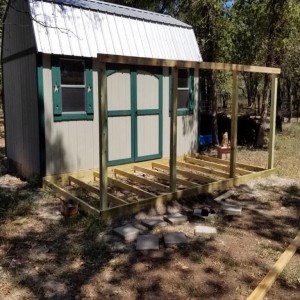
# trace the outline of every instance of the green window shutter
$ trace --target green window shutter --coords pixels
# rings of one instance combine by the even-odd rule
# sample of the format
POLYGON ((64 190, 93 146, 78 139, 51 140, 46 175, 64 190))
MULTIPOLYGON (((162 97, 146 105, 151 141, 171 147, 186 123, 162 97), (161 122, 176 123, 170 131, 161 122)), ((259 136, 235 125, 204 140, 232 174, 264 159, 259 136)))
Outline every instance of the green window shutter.
POLYGON ((194 101, 195 103, 194 98, 194 71, 192 68, 189 73, 189 105, 188 109, 191 111, 195 110, 194 109, 194 101))
POLYGON ((93 77, 92 62, 90 61, 86 61, 85 77, 86 91, 86 113, 89 114, 93 114, 93 77))
POLYGON ((52 83, 53 103, 53 114, 56 115, 60 115, 62 114, 61 97, 61 77, 60 68, 58 63, 53 62, 52 69, 52 83))

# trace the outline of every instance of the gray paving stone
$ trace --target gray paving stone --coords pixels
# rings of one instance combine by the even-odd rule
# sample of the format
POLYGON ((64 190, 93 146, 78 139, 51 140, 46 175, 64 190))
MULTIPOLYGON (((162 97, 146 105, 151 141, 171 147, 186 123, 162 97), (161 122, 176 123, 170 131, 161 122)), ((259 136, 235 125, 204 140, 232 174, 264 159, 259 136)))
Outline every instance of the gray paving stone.
POLYGON ((114 229, 113 232, 120 236, 127 242, 131 242, 136 240, 139 234, 139 230, 131 225, 124 225, 126 226, 119 227, 114 229))
POLYGON ((242 207, 238 205, 234 205, 226 204, 227 205, 223 205, 222 208, 223 212, 228 215, 241 215, 242 209, 242 207))
POLYGON ((142 235, 138 236, 136 248, 136 250, 159 250, 159 237, 151 234, 148 235, 142 235))
POLYGON ((203 220, 206 220, 215 218, 216 214, 217 213, 212 214, 208 214, 208 216, 203 216, 202 213, 202 209, 194 209, 193 216, 197 217, 203 220))
POLYGON ((168 233, 164 234, 164 242, 166 246, 166 247, 170 247, 175 246, 182 244, 186 244, 187 243, 187 239, 184 233, 180 232, 170 232, 172 233, 168 233))
POLYGON ((168 225, 166 222, 161 219, 157 218, 158 219, 147 219, 141 220, 141 223, 145 226, 151 229, 155 228, 156 227, 164 227, 168 225))
POLYGON ((202 235, 202 234, 206 235, 209 234, 207 235, 217 234, 217 229, 215 227, 200 225, 195 227, 195 233, 196 237, 198 235, 202 235))
POLYGON ((165 220, 173 225, 179 225, 184 223, 187 222, 187 216, 185 216, 179 213, 174 213, 176 214, 172 214, 164 216, 164 218, 165 220))

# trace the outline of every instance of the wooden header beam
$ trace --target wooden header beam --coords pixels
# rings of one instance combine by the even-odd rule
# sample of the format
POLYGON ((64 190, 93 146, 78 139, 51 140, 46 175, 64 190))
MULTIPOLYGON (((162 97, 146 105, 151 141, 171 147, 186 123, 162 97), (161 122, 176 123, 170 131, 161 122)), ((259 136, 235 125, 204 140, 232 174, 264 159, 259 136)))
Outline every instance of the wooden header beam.
POLYGON ((243 65, 235 64, 222 63, 212 62, 184 61, 180 60, 173 60, 159 59, 139 57, 135 57, 115 55, 98 54, 97 58, 100 63, 126 64, 131 65, 157 66, 160 67, 195 68, 211 70, 228 71, 248 72, 255 73, 273 74, 278 75, 282 72, 280 68, 275 68, 260 66, 243 65))

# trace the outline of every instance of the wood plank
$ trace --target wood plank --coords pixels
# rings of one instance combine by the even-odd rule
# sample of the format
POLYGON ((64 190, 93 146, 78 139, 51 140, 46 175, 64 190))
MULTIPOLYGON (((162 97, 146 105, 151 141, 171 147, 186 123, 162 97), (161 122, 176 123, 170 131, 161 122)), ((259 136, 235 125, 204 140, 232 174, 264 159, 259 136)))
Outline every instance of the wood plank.
MULTIPOLYGON (((152 170, 138 166, 134 166, 134 171, 136 171, 143 172, 143 173, 151 175, 156 177, 162 179, 169 181, 170 180, 170 176, 167 174, 152 170)), ((193 187, 197 186, 197 184, 190 181, 185 180, 178 178, 177 179, 176 178, 178 184, 188 187, 193 187)))
MULTIPOLYGON (((108 178, 108 183, 113 186, 132 192, 137 195, 139 195, 146 198, 150 198, 155 196, 154 194, 147 192, 143 190, 127 184, 116 179, 109 177, 108 178)), ((100 178, 100 174, 98 172, 94 172, 94 177, 100 178)))
POLYGON ((272 169, 274 166, 274 160, 275 140, 276 119, 277 98, 277 95, 278 79, 276 76, 272 75, 272 80, 271 101, 270 122, 269 142, 268 149, 268 169, 272 169))
POLYGON ((260 300, 264 299, 265 296, 268 291, 272 286, 277 278, 286 266, 297 250, 300 246, 300 230, 297 235, 288 247, 273 266, 266 276, 264 278, 259 284, 256 288, 247 299, 248 300, 260 300))
MULTIPOLYGON (((204 175, 197 174, 179 169, 177 167, 177 174, 181 175, 187 178, 195 179, 201 182, 202 183, 212 182, 216 181, 215 179, 208 177, 202 176, 204 175)), ((163 170, 169 171, 170 170, 169 166, 168 166, 161 164, 153 162, 152 165, 153 168, 157 168, 163 170)))
MULTIPOLYGON (((99 188, 95 187, 84 182, 74 177, 70 176, 69 177, 69 181, 74 183, 86 190, 99 196, 100 192, 99 188)), ((120 205, 129 203, 129 202, 119 198, 113 195, 114 194, 107 193, 107 197, 108 201, 109 202, 114 205, 120 205)))
MULTIPOLYGON (((230 162, 228 161, 213 157, 204 155, 197 155, 197 158, 204 160, 221 164, 228 166, 230 165, 230 162)), ((236 166, 239 168, 245 169, 250 171, 257 172, 266 170, 266 169, 262 167, 256 166, 240 163, 236 163, 236 166)))
POLYGON ((107 192, 108 188, 107 173, 107 156, 108 148, 107 150, 108 140, 107 115, 107 86, 106 65, 103 63, 99 63, 98 80, 98 88, 99 110, 99 150, 100 172, 100 190, 101 208, 106 209, 108 205, 107 192))
POLYGON ((177 165, 182 167, 190 169, 204 173, 214 175, 223 178, 229 178, 229 174, 228 173, 216 170, 206 167, 204 167, 200 165, 198 165, 198 161, 195 159, 194 158, 192 163, 182 162, 177 162, 177 165))
POLYGON ((244 65, 224 63, 210 62, 189 61, 175 60, 160 59, 126 56, 116 55, 98 54, 97 58, 99 62, 107 63, 122 64, 137 65, 152 66, 185 68, 204 69, 211 70, 230 71, 249 72, 253 73, 274 74, 280 74, 282 69, 278 68, 274 68, 262 66, 258 66, 244 65))
POLYGON ((171 106, 170 129, 170 159, 169 163, 170 169, 170 186, 171 192, 175 192, 176 190, 176 173, 177 145, 177 114, 178 92, 178 69, 179 68, 175 67, 171 69, 173 70, 172 71, 171 100, 171 106))
MULTIPOLYGON (((204 167, 208 167, 219 170, 222 170, 229 174, 230 167, 226 165, 220 164, 215 162, 211 162, 209 161, 191 157, 189 157, 188 156, 184 158, 185 161, 189 163, 193 163, 204 167)), ((253 172, 239 168, 236 168, 238 174, 243 175, 251 174, 253 172)))
POLYGON ((145 178, 137 176, 133 174, 123 171, 119 169, 115 169, 114 171, 116 175, 120 175, 129 179, 133 181, 138 182, 147 186, 149 186, 163 192, 169 192, 169 187, 166 186, 156 182, 154 182, 145 178))
POLYGON ((140 202, 120 206, 103 211, 102 210, 100 214, 102 219, 113 219, 119 217, 132 215, 144 209, 156 209, 158 205, 162 205, 167 202, 171 201, 175 199, 180 199, 193 196, 196 196, 202 193, 210 193, 217 190, 223 190, 238 185, 247 183, 251 180, 262 178, 269 176, 275 172, 275 168, 267 170, 239 177, 227 179, 203 185, 199 185, 196 187, 179 191, 174 192, 176 193, 170 193, 156 197, 151 198, 139 201, 140 202))
POLYGON ((44 186, 48 186, 50 188, 55 192, 66 199, 70 199, 74 201, 74 202, 78 204, 79 209, 86 212, 87 213, 96 214, 100 214, 100 211, 94 207, 90 205, 81 199, 73 195, 69 192, 57 185, 45 179, 43 181, 44 186))
POLYGON ((238 74, 235 70, 232 75, 233 82, 232 83, 232 100, 231 107, 232 105, 231 116, 231 140, 230 161, 230 177, 232 178, 236 177, 236 167, 237 147, 237 129, 238 121, 237 123, 238 113, 238 74))

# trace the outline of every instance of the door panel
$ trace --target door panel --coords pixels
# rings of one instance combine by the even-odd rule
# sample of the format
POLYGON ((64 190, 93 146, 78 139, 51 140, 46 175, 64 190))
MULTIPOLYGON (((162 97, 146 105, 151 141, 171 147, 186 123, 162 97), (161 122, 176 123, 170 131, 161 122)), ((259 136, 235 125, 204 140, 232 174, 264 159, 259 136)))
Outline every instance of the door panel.
POLYGON ((147 156, 156 155, 159 153, 159 115, 148 115, 144 116, 137 116, 137 126, 138 130, 137 141, 137 157, 143 157, 147 156))
POLYGON ((117 161, 130 159, 132 154, 131 151, 131 142, 132 138, 131 133, 131 116, 119 117, 108 117, 108 131, 109 135, 108 142, 108 161, 113 161, 117 162, 117 161))

